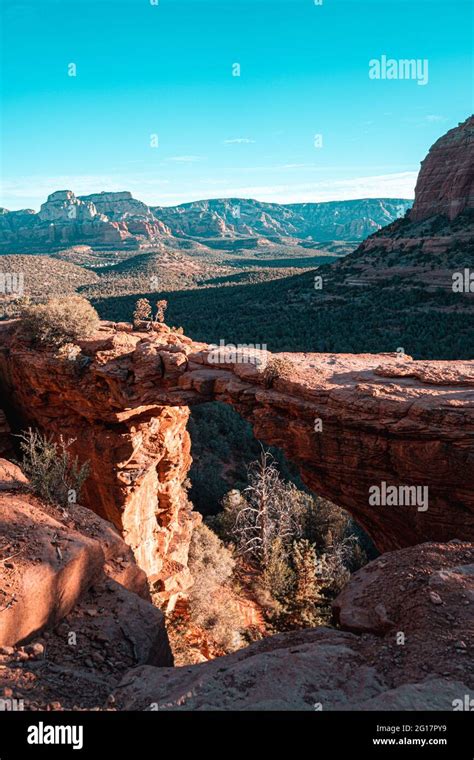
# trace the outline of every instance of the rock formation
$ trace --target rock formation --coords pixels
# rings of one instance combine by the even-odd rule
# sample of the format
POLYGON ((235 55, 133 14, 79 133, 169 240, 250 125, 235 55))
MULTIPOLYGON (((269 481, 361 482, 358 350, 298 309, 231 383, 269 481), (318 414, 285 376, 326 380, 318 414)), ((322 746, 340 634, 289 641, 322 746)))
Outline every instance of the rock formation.
MULTIPOLYGON (((342 298, 347 290, 354 297, 354 285, 358 290, 365 285, 388 286, 398 277, 402 283, 394 286, 407 290, 418 288, 429 292, 440 286, 448 293, 452 293, 453 273, 473 265, 474 215, 474 118, 473 115, 457 127, 449 131, 435 143, 422 163, 415 190, 415 203, 405 217, 394 221, 364 240, 358 248, 332 267, 328 279, 338 282, 342 298)), ((468 291, 467 300, 472 295, 468 291)))
POLYGON ((454 700, 461 700, 474 688, 474 663, 469 654, 474 646, 474 555, 472 543, 452 542, 445 545, 428 543, 384 555, 355 574, 333 605, 343 631, 321 627, 269 637, 235 653, 207 663, 173 669, 144 666, 128 672, 115 693, 118 708, 128 710, 361 710, 454 710, 454 700))
POLYGON ((46 248, 50 250, 77 244, 88 244, 100 248, 138 247, 138 241, 136 237, 151 240, 168 235, 169 231, 164 224, 155 218, 146 205, 132 198, 131 193, 102 193, 77 198, 71 190, 52 192, 37 214, 30 210, 10 212, 4 209, 0 215, 0 250, 17 251, 40 251, 46 248))
POLYGON ((130 234, 142 236, 151 239, 161 236, 171 235, 171 233, 164 223, 155 217, 150 209, 145 203, 133 198, 129 191, 121 192, 103 192, 79 197, 80 201, 93 204, 97 211, 112 221, 125 223, 130 234))
POLYGON ((175 236, 218 237, 249 236, 276 239, 287 237, 312 239, 320 241, 339 240, 361 240, 378 229, 404 215, 411 205, 411 201, 400 199, 369 199, 315 203, 289 204, 266 203, 250 199, 231 198, 197 201, 172 207, 153 207, 154 214, 168 226, 175 236))
POLYGON ((435 215, 444 215, 453 220, 466 209, 474 209, 474 116, 470 116, 467 120, 448 132, 436 141, 422 163, 415 191, 415 202, 409 214, 410 221, 420 221, 435 215))
POLYGON ((0 323, 0 375, 5 393, 21 415, 50 433, 76 439, 73 448, 81 461, 90 460, 92 474, 85 488, 85 504, 120 528, 140 564, 165 599, 173 605, 191 583, 186 565, 189 539, 196 516, 191 511, 183 486, 190 463, 190 444, 186 426, 189 404, 218 400, 229 403, 251 422, 257 437, 284 450, 311 489, 347 509, 370 534, 381 552, 428 541, 474 540, 474 362, 420 362, 394 355, 289 354, 289 374, 276 379, 270 388, 257 364, 236 362, 228 352, 220 356, 161 325, 155 333, 131 332, 130 325, 105 323, 94 337, 80 342, 82 352, 77 361, 68 361, 30 347, 18 332, 18 322, 0 323), (399 506, 371 499, 374 487, 384 494, 386 487, 400 488, 399 506))
POLYGON ((37 252, 85 243, 97 249, 110 248, 137 247, 141 244, 169 242, 170 236, 206 238, 263 238, 267 244, 269 239, 300 238, 310 237, 314 240, 359 240, 403 215, 410 206, 412 201, 393 199, 370 199, 329 203, 283 205, 240 199, 220 199, 196 202, 174 207, 148 207, 145 203, 133 198, 130 192, 104 192, 76 197, 70 189, 52 192, 37 214, 32 210, 10 211, 0 208, 0 249, 9 252, 37 252))
MULTIPOLYGON (((53 357, 48 369, 45 354, 40 355, 31 379, 35 376, 36 390, 30 404, 22 393, 24 368, 11 361, 12 353, 7 347, 7 323, 3 323, 1 345, 4 358, 1 371, 8 396, 23 416, 49 432, 75 440, 74 449, 80 460, 91 462, 92 475, 85 487, 84 503, 119 527, 152 585, 171 606, 192 583, 187 566, 187 552, 192 530, 200 515, 192 512, 183 484, 191 463, 189 435, 185 429, 190 410, 181 405, 154 404, 128 408, 127 401, 122 408, 109 396, 107 373, 107 352, 103 355, 105 374, 90 385, 91 376, 86 368, 91 396, 87 402, 80 389, 82 384, 75 361, 56 362, 53 357), (55 388, 45 389, 49 384, 48 374, 55 388), (51 374, 53 363, 60 372, 51 374), (44 404, 47 395, 51 401, 44 404)), ((121 345, 119 352, 126 354, 135 347, 137 339, 125 332, 110 334, 112 351, 111 356, 115 356, 115 340, 121 345)), ((105 345, 99 337, 99 344, 90 343, 92 352, 105 345)), ((169 358, 183 360, 179 353, 169 358)), ((124 380, 127 374, 125 369, 119 373, 124 380)))
POLYGON ((223 710, 450 710, 474 688, 474 664, 469 654, 474 644, 474 544, 457 540, 444 544, 427 543, 385 554, 356 573, 332 606, 341 630, 322 627, 271 636, 233 654, 199 665, 174 668, 161 612, 150 604, 145 576, 115 529, 88 509, 72 503, 67 510, 45 504, 25 491, 25 479, 16 466, 0 459, 0 510, 2 529, 0 544, 0 681, 3 697, 22 700, 24 709, 223 710))
POLYGON ((59 222, 66 223, 72 221, 88 221, 96 218, 101 221, 106 221, 106 217, 99 214, 93 203, 76 198, 72 191, 67 190, 63 191, 56 191, 49 195, 47 201, 43 203, 38 214, 38 218, 40 222, 49 222, 54 223, 59 222))
POLYGON ((45 504, 25 491, 25 478, 15 465, 0 459, 0 520, 2 527, 0 543, 0 687, 15 685, 15 699, 27 699, 27 709, 39 699, 42 707, 52 699, 70 707, 76 704, 95 706, 104 702, 112 687, 129 667, 140 664, 170 666, 173 662, 162 613, 151 603, 145 573, 136 565, 132 552, 112 525, 78 504, 72 504, 65 510, 45 504))
POLYGON ((474 544, 457 540, 444 544, 426 543, 382 555, 356 573, 332 606, 341 630, 322 627, 268 637, 230 655, 199 665, 174 668, 161 613, 150 604, 145 575, 136 565, 131 552, 112 526, 89 510, 74 503, 65 510, 45 504, 24 491, 25 480, 16 466, 0 459, 0 508, 2 528, 0 543, 0 685, 4 697, 22 700, 24 709, 215 710, 452 710, 474 689, 474 664, 469 654, 474 644, 474 544))
POLYGON ((127 217, 133 217, 137 216, 153 221, 153 214, 146 204, 132 197, 131 193, 127 191, 121 192, 102 192, 84 196, 79 196, 78 200, 86 204, 92 204, 98 212, 113 220, 120 221, 127 217))

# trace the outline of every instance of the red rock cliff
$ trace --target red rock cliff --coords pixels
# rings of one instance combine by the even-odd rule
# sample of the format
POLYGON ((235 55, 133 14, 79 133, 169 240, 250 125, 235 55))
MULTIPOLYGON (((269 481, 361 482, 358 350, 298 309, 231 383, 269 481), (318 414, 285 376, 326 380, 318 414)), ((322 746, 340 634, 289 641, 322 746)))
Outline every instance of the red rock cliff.
POLYGON ((464 210, 474 208, 474 115, 455 128, 450 130, 435 142, 422 163, 415 190, 415 202, 409 214, 411 221, 418 221, 440 213, 452 220, 464 210))
MULTIPOLYGON (((140 338, 121 333, 100 332, 98 341, 88 346, 90 366, 78 375, 76 362, 55 360, 51 355, 32 351, 14 342, 9 349, 5 348, 7 330, 4 323, 0 345, 4 346, 0 362, 5 392, 24 419, 55 435, 74 439, 73 449, 81 461, 89 460, 92 473, 84 488, 83 502, 118 527, 133 550, 138 563, 145 571, 164 601, 173 604, 193 582, 187 567, 187 552, 193 526, 200 518, 188 501, 183 484, 191 463, 189 434, 185 431, 190 410, 182 405, 129 403, 127 358, 141 342, 140 338), (119 390, 120 401, 114 388, 117 381, 125 393, 119 390)), ((146 392, 145 380, 141 391, 146 392)))
POLYGON ((348 509, 370 534, 382 552, 429 540, 474 539, 474 362, 424 362, 391 355, 288 354, 293 366, 289 376, 266 388, 261 372, 252 364, 210 363, 208 348, 163 328, 160 334, 130 333, 130 326, 105 323, 93 339, 81 342, 82 357, 76 362, 58 359, 49 352, 33 350, 15 334, 16 323, 0 324, 0 372, 7 395, 24 416, 53 434, 76 438, 75 449, 81 460, 89 459, 93 470, 85 492, 85 503, 121 528, 139 563, 162 592, 163 598, 173 604, 191 583, 186 565, 189 539, 197 515, 192 513, 183 486, 190 463, 190 443, 186 427, 189 404, 218 399, 231 404, 251 422, 259 439, 281 447, 298 466, 305 482, 317 493, 348 509), (384 482, 390 485, 428 487, 429 499, 427 511, 414 506, 374 506, 369 503, 369 489, 384 482), (315 430, 315 420, 321 420, 322 431, 315 430))

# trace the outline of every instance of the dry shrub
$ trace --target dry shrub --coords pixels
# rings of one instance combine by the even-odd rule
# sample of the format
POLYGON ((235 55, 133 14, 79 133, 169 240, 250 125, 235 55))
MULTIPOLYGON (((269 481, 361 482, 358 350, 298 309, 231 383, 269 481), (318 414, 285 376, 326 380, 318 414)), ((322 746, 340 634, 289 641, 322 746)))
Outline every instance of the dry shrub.
POLYGON ((159 325, 164 324, 166 310, 169 303, 164 299, 160 300, 156 302, 156 312, 153 316, 152 307, 148 299, 144 298, 141 298, 137 300, 133 314, 133 322, 135 329, 139 330, 144 327, 148 330, 152 329, 153 324, 159 325))
POLYGON ((266 619, 275 630, 291 630, 296 628, 320 625, 329 620, 331 600, 340 592, 350 577, 350 573, 365 564, 365 554, 356 536, 351 534, 353 527, 349 516, 345 511, 328 501, 300 490, 292 483, 284 482, 268 452, 262 451, 261 458, 248 467, 248 485, 243 493, 235 489, 227 493, 222 502, 222 512, 213 518, 212 522, 222 539, 234 544, 237 561, 251 563, 255 572, 255 590, 266 619))
POLYGON ((155 317, 155 321, 160 323, 164 323, 165 319, 165 314, 168 304, 167 300, 163 299, 156 302, 156 307, 157 309, 155 317))
POLYGON ((192 622, 205 630, 210 639, 219 647, 225 651, 233 651, 241 646, 239 612, 231 591, 231 585, 235 562, 232 555, 215 533, 204 524, 200 524, 193 531, 189 552, 188 564, 194 583, 189 596, 189 610, 192 622))
POLYGON ((73 458, 69 452, 70 446, 74 443, 74 439, 64 440, 61 435, 58 443, 54 442, 52 438, 30 429, 18 436, 20 440, 20 446, 23 456, 21 467, 29 482, 29 489, 39 497, 50 503, 58 504, 64 507, 69 503, 78 501, 82 487, 89 474, 89 466, 86 462, 80 466, 77 457, 73 458))
POLYGON ((135 305, 135 309, 133 313, 133 324, 136 329, 140 329, 143 325, 144 322, 148 328, 150 327, 152 318, 152 310, 150 302, 145 298, 141 298, 137 300, 135 305))
POLYGON ((267 561, 263 569, 262 580, 265 589, 278 603, 282 604, 292 595, 296 580, 295 573, 288 559, 288 552, 279 536, 273 543, 270 550, 267 561))
POLYGON ((284 357, 272 357, 266 365, 263 371, 263 382, 266 388, 271 388, 277 379, 287 379, 294 372, 295 368, 292 362, 288 359, 284 357))
POLYGON ((70 296, 63 298, 51 298, 45 303, 33 305, 26 305, 21 314, 24 329, 29 337, 36 343, 50 347, 58 348, 68 343, 74 343, 79 339, 88 337, 98 329, 100 322, 97 312, 85 298, 78 296, 70 296))

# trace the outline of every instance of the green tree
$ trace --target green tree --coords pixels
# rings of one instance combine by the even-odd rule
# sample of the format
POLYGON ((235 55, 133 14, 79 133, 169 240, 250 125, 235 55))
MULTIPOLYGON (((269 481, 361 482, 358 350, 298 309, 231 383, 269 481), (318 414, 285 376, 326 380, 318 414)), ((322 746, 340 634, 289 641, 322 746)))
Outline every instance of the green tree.
POLYGON ((133 313, 133 323, 135 328, 140 328, 143 322, 148 323, 147 328, 151 322, 152 316, 152 310, 150 302, 145 298, 139 298, 135 305, 135 309, 133 313))
POLYGON ((315 548, 307 539, 301 539, 293 544, 292 558, 296 579, 292 610, 295 623, 300 626, 314 626, 321 622, 321 618, 318 612, 317 606, 321 601, 318 585, 317 572, 317 560, 315 548))

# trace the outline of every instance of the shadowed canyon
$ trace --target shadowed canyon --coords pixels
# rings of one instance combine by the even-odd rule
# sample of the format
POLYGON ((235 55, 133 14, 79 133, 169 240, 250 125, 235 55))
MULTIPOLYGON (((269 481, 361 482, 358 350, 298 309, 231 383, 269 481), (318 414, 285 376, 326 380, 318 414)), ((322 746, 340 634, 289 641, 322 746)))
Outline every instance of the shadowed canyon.
MULTIPOLYGON (((33 341, 21 318, 0 320, 0 507, 2 530, 0 649, 2 685, 40 707, 57 700, 61 707, 136 710, 284 709, 373 710, 444 710, 474 687, 474 360, 414 359, 403 351, 364 353, 265 350, 246 347, 243 361, 233 346, 213 347, 161 322, 100 320, 90 334, 78 337, 69 356, 33 341), (188 423, 191 407, 216 401, 230 406, 251 424, 256 439, 283 452, 310 491, 346 510, 371 539, 379 555, 356 571, 332 603, 332 624, 268 635, 223 657, 203 657, 199 664, 174 667, 165 618, 184 605, 195 581, 189 566, 190 544, 202 518, 190 502, 187 483, 192 461, 188 423), (57 509, 29 491, 26 477, 14 462, 15 434, 30 426, 59 440, 71 440, 71 454, 90 466, 80 502, 57 509), (83 642, 82 662, 76 662, 64 642, 70 633, 80 629, 83 642)), ((324 269, 323 275, 336 289, 336 299, 351 288, 367 288, 367 310, 375 311, 369 296, 391 269, 408 286, 415 279, 426 295, 449 285, 454 269, 472 265, 474 118, 470 118, 436 142, 421 167, 413 208, 363 242, 354 252, 324 269)), ((132 231, 113 221, 113 200, 96 195, 80 199, 99 224, 112 225, 115 234, 132 231)), ((167 228, 146 233, 168 234, 173 224, 201 224, 209 208, 194 207, 185 221, 175 208, 166 220, 167 228)), ((461 310, 472 315, 473 291, 462 294, 461 310)), ((79 201, 71 195, 55 200, 77 206, 79 201)), ((148 223, 158 225, 155 208, 148 223)))

